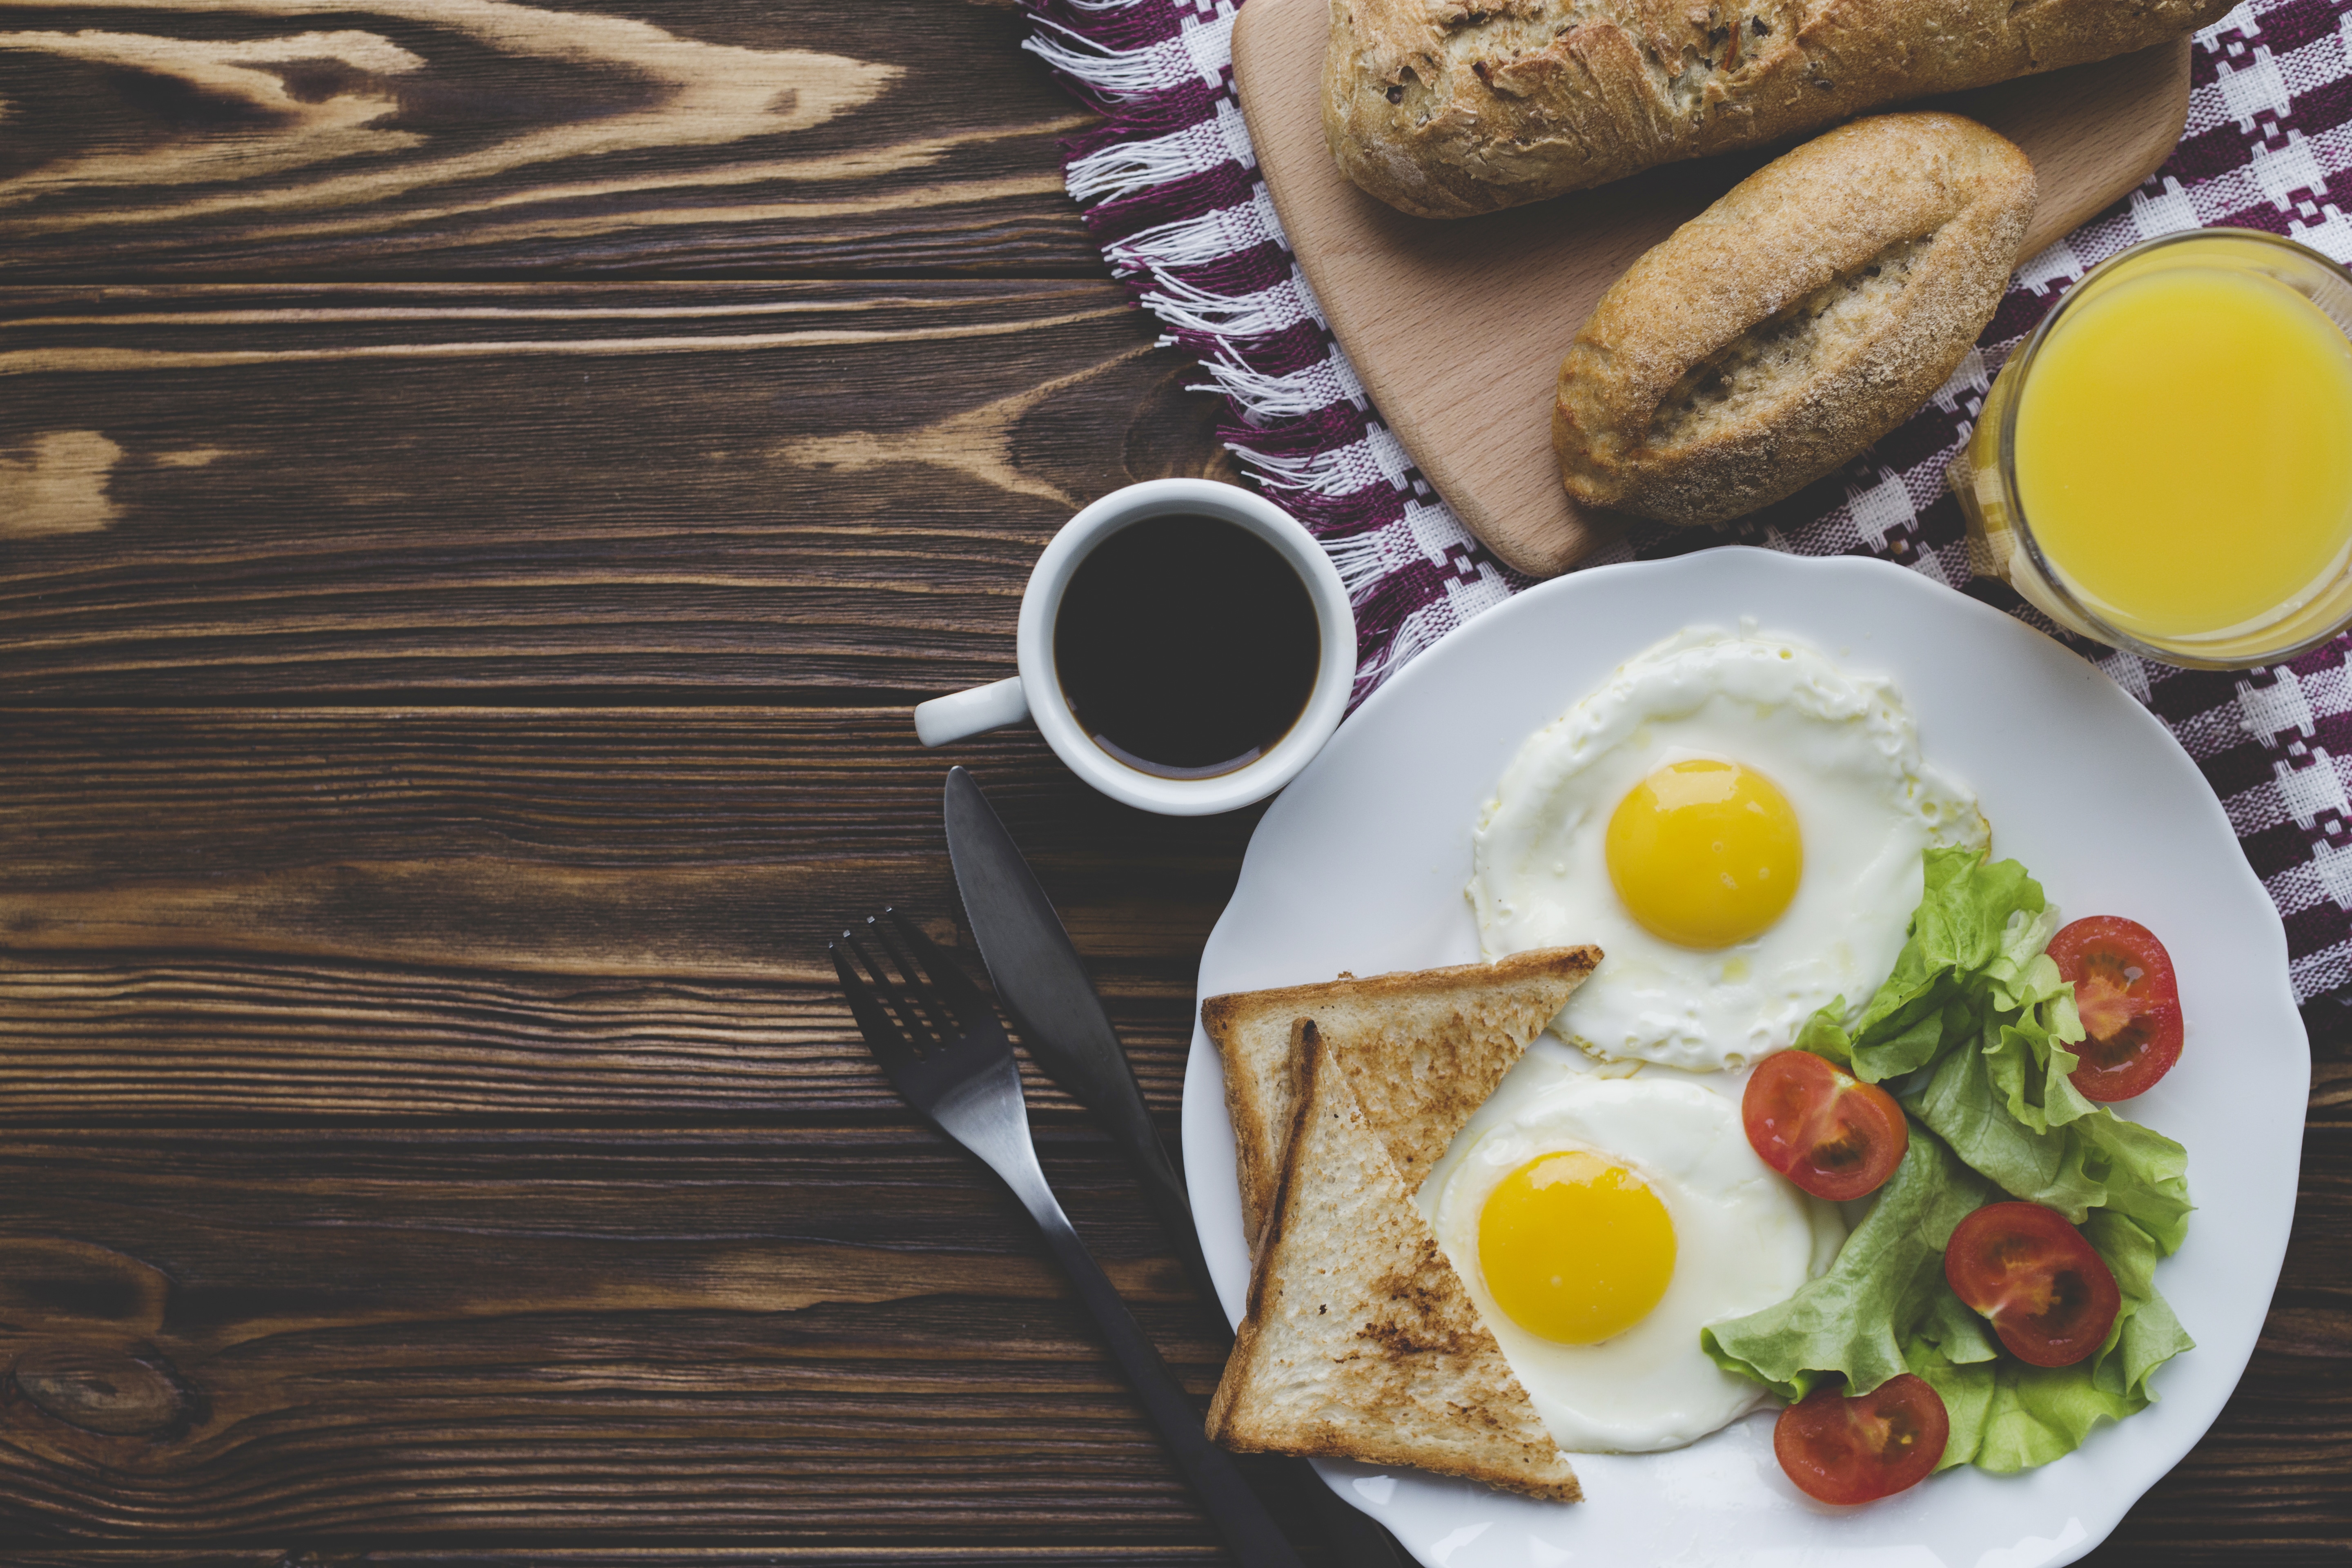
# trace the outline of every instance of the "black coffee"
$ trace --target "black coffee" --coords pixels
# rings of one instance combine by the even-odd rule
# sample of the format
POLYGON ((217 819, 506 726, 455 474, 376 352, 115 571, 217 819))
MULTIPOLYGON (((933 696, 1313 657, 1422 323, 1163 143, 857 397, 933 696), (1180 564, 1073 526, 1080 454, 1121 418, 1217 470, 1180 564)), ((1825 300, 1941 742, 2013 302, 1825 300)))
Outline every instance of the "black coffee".
POLYGON ((1239 769, 1271 749, 1300 717, 1314 686, 1321 655, 1318 622, 1305 583, 1276 548, 1241 525, 1201 515, 1166 515, 1138 521, 1102 540, 1078 565, 1063 596, 1054 636, 1059 683, 1080 726, 1109 754, 1139 770, 1174 779, 1209 777, 1239 769))

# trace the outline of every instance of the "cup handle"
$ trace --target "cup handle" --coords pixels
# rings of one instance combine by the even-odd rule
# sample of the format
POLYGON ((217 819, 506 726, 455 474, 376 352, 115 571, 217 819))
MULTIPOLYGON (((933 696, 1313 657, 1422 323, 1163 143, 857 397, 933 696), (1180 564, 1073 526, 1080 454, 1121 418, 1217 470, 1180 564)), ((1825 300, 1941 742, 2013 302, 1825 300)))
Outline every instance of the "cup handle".
POLYGON ((1013 676, 990 684, 924 701, 914 708, 914 721, 919 741, 925 747, 936 747, 1027 719, 1031 712, 1021 679, 1013 676))

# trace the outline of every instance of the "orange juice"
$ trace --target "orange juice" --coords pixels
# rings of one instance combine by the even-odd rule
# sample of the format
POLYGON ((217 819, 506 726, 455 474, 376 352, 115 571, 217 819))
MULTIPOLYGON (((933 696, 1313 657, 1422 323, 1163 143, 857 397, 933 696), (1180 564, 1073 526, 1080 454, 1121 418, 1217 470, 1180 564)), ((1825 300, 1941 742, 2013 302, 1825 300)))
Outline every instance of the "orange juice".
POLYGON ((2018 393, 2012 447, 2017 502, 2046 562, 2083 607, 2105 623, 2159 646, 2245 637, 2292 616, 2339 581, 2352 554, 2352 342, 2308 297, 2263 269, 2183 255, 2179 265, 2117 276, 2053 323, 2018 393))

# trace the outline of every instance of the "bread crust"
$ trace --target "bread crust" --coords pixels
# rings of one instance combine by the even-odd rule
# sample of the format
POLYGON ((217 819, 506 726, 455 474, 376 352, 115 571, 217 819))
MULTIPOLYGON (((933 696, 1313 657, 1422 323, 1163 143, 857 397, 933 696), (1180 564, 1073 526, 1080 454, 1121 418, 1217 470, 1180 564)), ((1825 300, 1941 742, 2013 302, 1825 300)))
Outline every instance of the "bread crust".
POLYGON ((2217 21, 2233 0, 1334 0, 1322 80, 1326 139, 1340 168, 1362 189, 1405 212, 1426 217, 1465 217, 1607 183, 1656 164, 1758 145, 1804 133, 1895 101, 1968 89, 2139 50, 2217 21))
POLYGON ((1916 112, 1863 119, 1816 138, 1759 170, 1642 258, 1602 296, 1562 360, 1552 432, 1566 489, 1580 503, 1686 524, 1724 521, 1781 499, 1840 467, 1911 416, 1945 383, 1997 310, 2034 207, 2032 165, 2013 144, 1976 122, 1948 113, 1916 112))
POLYGON ((1409 1184, 1416 1186, 1459 1126, 1600 962, 1599 949, 1580 946, 1525 952, 1498 961, 1212 996, 1201 1004, 1202 1026, 1222 1058, 1228 1109, 1234 1125, 1245 1233, 1254 1243, 1261 1237, 1275 1195, 1303 1061, 1298 1026, 1311 1018, 1341 1053, 1398 1046, 1413 1037, 1428 1066, 1448 1068, 1438 1075, 1387 1071, 1373 1112, 1375 1125, 1394 1136, 1391 1150, 1409 1184))
POLYGON ((1332 1045, 1318 1039, 1313 1022, 1300 1019, 1298 1097, 1283 1141, 1282 1175, 1251 1275, 1247 1311, 1204 1423, 1210 1439, 1236 1451, 1266 1451, 1413 1467, 1559 1502, 1580 1500, 1576 1472, 1549 1435, 1388 1154, 1332 1045))

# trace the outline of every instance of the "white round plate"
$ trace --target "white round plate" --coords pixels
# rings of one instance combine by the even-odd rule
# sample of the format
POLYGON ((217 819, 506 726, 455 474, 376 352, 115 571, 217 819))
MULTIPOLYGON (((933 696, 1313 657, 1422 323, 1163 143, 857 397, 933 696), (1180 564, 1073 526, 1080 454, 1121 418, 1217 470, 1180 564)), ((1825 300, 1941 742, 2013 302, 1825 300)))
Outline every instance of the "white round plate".
MULTIPOLYGON (((2197 1216, 2158 1282, 2198 1345, 2156 1374, 2159 1403, 2042 1469, 2002 1479, 1963 1467, 1877 1504, 1841 1510, 1812 1503, 1787 1483, 1771 1454, 1769 1409, 1672 1454, 1574 1457, 1588 1500, 1552 1505, 1420 1474, 1318 1461, 1334 1489, 1380 1520, 1431 1568, 1548 1568, 1556 1564, 1837 1564, 1841 1568, 2027 1568, 2069 1563, 2095 1545, 2208 1429, 2241 1376, 2264 1317, 2289 1237, 2309 1078, 2308 1047, 2289 985, 2283 927, 2209 786, 2168 731, 2097 669, 2009 616, 1900 567, 1860 558, 1811 559, 1727 547, 1662 562, 1596 568, 1540 585, 1486 613, 1418 658, 1355 714, 1265 815, 1201 962, 1200 995, 1472 961, 1480 957, 1466 899, 1472 823, 1522 742, 1636 653, 1687 626, 1734 629, 1742 619, 1817 645, 1851 671, 1892 676, 1915 712, 1926 757, 1975 789, 1993 826, 1995 854, 2022 860, 2065 914, 2123 913, 2156 930, 2174 955, 2189 1035, 2178 1068, 2126 1111, 2186 1144, 2197 1216)), ((1239 1319, 1248 1271, 1220 1061, 1196 1025, 1185 1088, 1182 1149, 1202 1241, 1229 1317, 1239 1319)))

